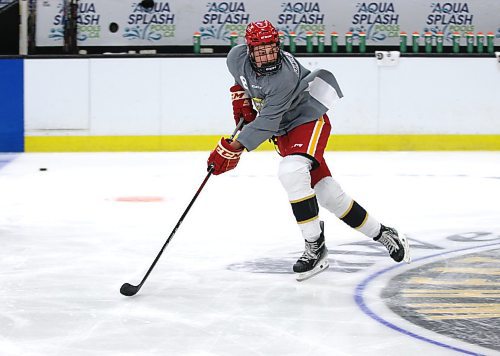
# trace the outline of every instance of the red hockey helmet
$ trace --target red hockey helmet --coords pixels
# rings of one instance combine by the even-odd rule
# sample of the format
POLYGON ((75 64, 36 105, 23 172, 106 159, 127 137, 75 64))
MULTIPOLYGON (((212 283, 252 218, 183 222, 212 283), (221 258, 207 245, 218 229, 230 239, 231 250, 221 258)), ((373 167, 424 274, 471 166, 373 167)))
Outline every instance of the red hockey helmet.
POLYGON ((279 40, 279 34, 275 27, 267 19, 262 21, 251 22, 246 28, 245 39, 248 48, 250 60, 253 69, 258 73, 263 75, 275 73, 277 71, 281 68, 281 63, 282 59, 279 40), (257 66, 253 53, 253 48, 256 46, 265 45, 268 44, 275 45, 278 51, 278 53, 276 61, 270 62, 257 66))
POLYGON ((267 20, 252 22, 248 25, 246 29, 245 38, 247 45, 252 46, 256 46, 264 44, 275 43, 279 43, 279 36, 278 32, 274 26, 267 20))

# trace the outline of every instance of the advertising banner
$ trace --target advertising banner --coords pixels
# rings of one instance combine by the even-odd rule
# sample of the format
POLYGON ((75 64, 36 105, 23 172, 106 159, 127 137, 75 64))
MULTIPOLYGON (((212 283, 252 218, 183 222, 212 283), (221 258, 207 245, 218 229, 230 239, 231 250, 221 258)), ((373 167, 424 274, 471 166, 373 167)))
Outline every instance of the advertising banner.
MULTIPOLYGON (((468 32, 493 32, 497 45, 500 41, 500 0, 473 0, 456 2, 429 0, 396 0, 387 2, 339 1, 324 0, 314 1, 295 1, 249 0, 245 1, 155 0, 153 8, 145 9, 138 0, 80 0, 78 8, 78 46, 149 46, 192 45, 194 32, 200 32, 202 45, 229 45, 231 32, 236 32, 241 38, 248 23, 258 20, 268 19, 287 35, 295 31, 297 44, 304 44, 307 31, 325 33, 326 44, 330 44, 330 33, 334 31, 339 34, 339 43, 343 45, 345 33, 351 32, 355 40, 361 31, 366 34, 367 45, 398 45, 400 31, 438 34, 444 32, 444 45, 452 45, 452 33, 459 32, 462 36, 468 32)), ((37 46, 61 46, 63 42, 63 0, 37 0, 37 46)))

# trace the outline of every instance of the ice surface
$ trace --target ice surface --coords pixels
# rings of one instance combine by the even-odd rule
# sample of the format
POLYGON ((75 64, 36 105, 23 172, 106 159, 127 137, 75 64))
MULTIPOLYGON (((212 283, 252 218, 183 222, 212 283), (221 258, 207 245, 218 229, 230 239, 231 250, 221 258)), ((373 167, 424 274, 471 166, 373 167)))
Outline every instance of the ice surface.
MULTIPOLYGON (((326 158, 334 175, 348 193, 383 223, 406 230, 413 246, 413 264, 397 265, 377 248, 376 244, 323 210, 331 269, 307 281, 298 284, 291 273, 291 265, 302 252, 303 244, 286 196, 276 176, 280 158, 273 152, 246 153, 237 169, 221 176, 212 176, 141 291, 134 297, 123 297, 118 291, 123 282, 138 284, 204 178, 207 152, 183 153, 2 154, 0 158, 0 355, 403 355, 498 354, 498 350, 488 349, 420 327, 393 312, 384 302, 381 292, 391 279, 429 262, 444 261, 449 255, 428 256, 450 252, 451 256, 492 249, 500 243, 500 153, 494 152, 364 152, 327 152, 326 158), (377 275, 361 289, 363 281, 377 275)), ((488 302, 498 309, 499 297, 488 302)))

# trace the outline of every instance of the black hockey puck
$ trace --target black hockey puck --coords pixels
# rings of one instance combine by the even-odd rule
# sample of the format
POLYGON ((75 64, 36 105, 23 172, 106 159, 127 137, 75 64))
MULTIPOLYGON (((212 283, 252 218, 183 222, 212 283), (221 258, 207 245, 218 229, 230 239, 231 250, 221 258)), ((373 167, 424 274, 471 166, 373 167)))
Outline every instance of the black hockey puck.
POLYGON ((47 171, 47 168, 39 168, 39 171, 47 171))

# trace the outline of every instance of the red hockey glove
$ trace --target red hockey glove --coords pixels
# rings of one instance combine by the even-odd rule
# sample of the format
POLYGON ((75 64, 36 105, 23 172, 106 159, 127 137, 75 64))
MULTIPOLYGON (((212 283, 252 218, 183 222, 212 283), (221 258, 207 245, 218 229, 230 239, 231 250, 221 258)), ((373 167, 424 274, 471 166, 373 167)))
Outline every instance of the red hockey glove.
POLYGON ((222 137, 217 146, 211 153, 207 161, 207 165, 209 170, 211 165, 214 165, 213 175, 218 175, 226 172, 235 168, 239 161, 243 150, 234 150, 230 145, 231 141, 222 137))
POLYGON ((238 84, 236 84, 230 88, 233 110, 233 117, 237 126, 242 116, 244 120, 244 124, 250 123, 256 118, 257 112, 253 108, 250 97, 246 94, 243 88, 238 84))

